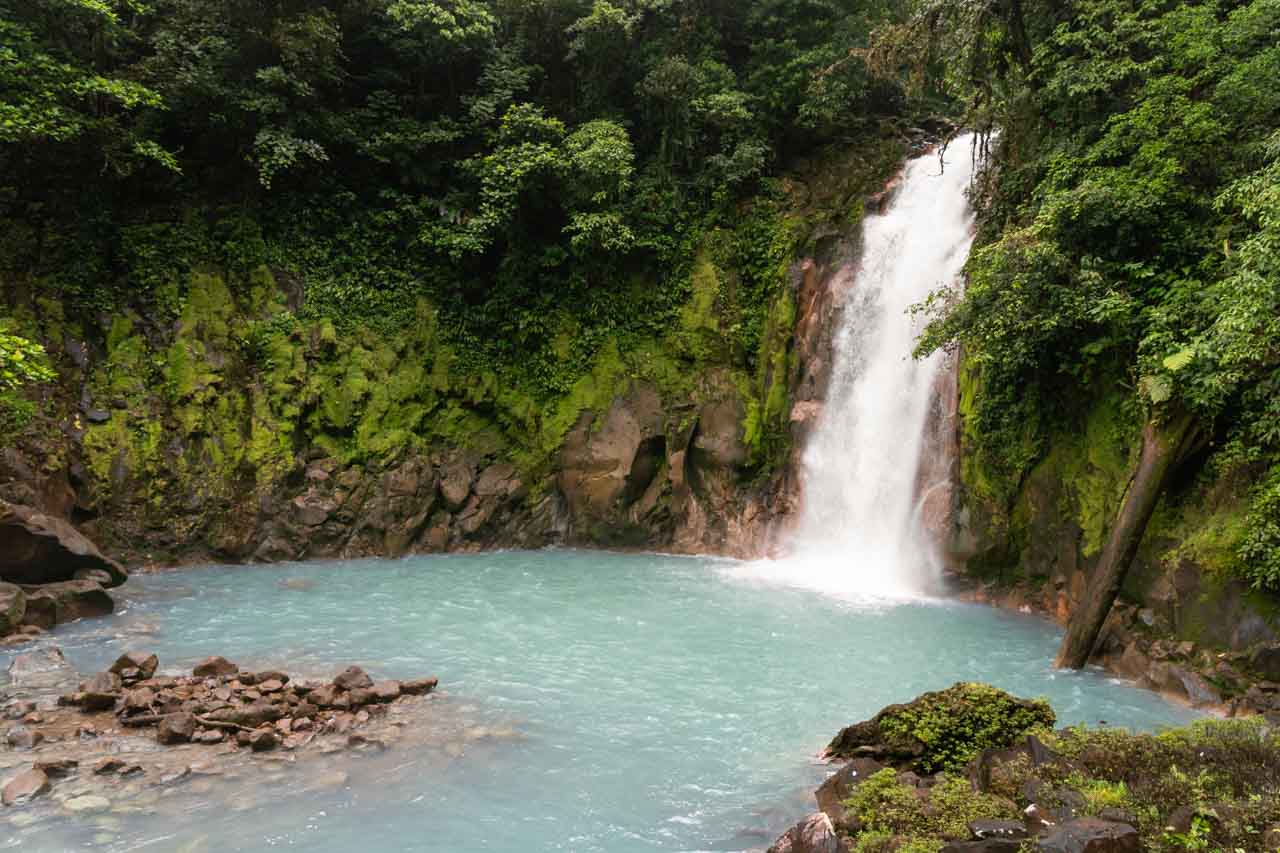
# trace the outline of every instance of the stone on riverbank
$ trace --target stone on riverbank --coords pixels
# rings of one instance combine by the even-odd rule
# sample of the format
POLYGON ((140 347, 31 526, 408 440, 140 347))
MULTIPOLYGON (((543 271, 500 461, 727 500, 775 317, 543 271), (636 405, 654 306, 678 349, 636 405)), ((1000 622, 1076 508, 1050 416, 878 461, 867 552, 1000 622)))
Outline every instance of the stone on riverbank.
POLYGON ((8 781, 0 792, 0 801, 6 806, 18 805, 26 802, 49 791, 50 785, 48 776, 41 770, 31 768, 19 774, 8 781))
POLYGON ((205 659, 196 665, 193 669, 193 677, 203 677, 232 675, 238 672, 238 667, 221 656, 213 656, 205 659))

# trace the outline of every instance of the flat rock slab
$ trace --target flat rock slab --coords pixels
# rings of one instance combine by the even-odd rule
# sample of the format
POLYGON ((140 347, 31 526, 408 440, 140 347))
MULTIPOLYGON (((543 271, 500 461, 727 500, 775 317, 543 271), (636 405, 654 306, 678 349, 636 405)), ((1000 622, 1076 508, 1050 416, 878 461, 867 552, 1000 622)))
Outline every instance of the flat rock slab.
POLYGON ((6 807, 21 804, 49 791, 50 787, 50 782, 48 777, 43 771, 33 768, 19 774, 5 783, 0 795, 0 800, 6 807))

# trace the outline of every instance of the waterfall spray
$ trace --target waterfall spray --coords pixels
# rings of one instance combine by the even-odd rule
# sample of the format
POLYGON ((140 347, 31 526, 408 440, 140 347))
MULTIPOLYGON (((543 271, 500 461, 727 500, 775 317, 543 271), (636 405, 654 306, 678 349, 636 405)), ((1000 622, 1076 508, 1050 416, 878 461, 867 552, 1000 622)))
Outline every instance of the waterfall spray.
POLYGON ((940 563, 916 512, 924 485, 918 483, 927 415, 946 356, 940 352, 919 360, 911 356, 923 322, 907 310, 936 289, 956 282, 972 242, 973 217, 966 194, 974 169, 968 136, 955 139, 941 162, 936 152, 907 162, 897 191, 884 213, 868 215, 863 224, 862 262, 845 302, 833 340, 833 368, 824 406, 802 457, 803 508, 785 558, 744 565, 738 573, 767 581, 810 588, 847 598, 905 598, 927 593, 939 581, 940 563))

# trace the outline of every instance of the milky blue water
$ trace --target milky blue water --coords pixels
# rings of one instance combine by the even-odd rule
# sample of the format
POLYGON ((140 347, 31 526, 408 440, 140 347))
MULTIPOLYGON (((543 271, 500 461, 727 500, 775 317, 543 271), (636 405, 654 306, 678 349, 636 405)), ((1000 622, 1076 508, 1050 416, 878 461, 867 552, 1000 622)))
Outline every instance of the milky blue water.
MULTIPOLYGON (((726 572, 727 563, 710 559, 568 551, 541 551, 242 567, 211 567, 135 577, 116 594, 121 605, 115 617, 62 627, 51 637, 82 672, 104 668, 124 647, 151 649, 166 668, 184 667, 209 654, 222 654, 248 668, 281 667, 293 672, 332 673, 353 662, 384 677, 440 676, 442 694, 431 707, 442 731, 428 746, 397 747, 378 760, 344 756, 351 778, 338 789, 307 793, 305 760, 277 770, 279 781, 229 808, 215 797, 178 815, 157 812, 98 823, 96 849, 228 850, 391 851, 679 851, 763 849, 790 822, 813 808, 810 793, 826 772, 814 757, 840 728, 892 703, 963 680, 982 680, 1025 696, 1046 696, 1064 723, 1099 722, 1147 729, 1191 719, 1191 713, 1095 672, 1062 674, 1049 667, 1060 632, 1039 619, 958 603, 916 603, 878 607, 831 600, 815 592, 751 584, 726 572)), ((55 820, 22 849, 53 849, 83 838, 70 816, 55 820)))

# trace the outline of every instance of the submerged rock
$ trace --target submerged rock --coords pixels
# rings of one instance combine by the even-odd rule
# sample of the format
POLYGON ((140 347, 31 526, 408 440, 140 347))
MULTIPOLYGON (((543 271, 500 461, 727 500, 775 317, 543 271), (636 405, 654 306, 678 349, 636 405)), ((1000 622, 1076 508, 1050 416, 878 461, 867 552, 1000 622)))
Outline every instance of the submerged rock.
POLYGON ((48 776, 41 770, 32 768, 19 774, 8 781, 0 792, 0 801, 6 806, 18 805, 50 791, 50 782, 48 776))

